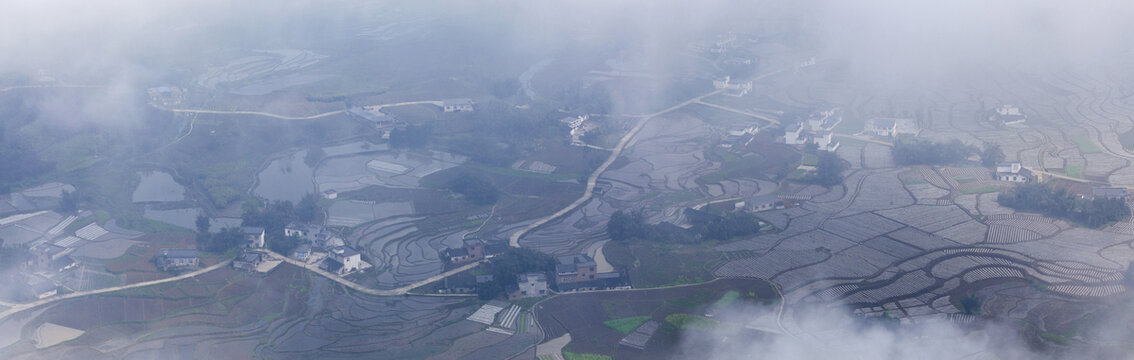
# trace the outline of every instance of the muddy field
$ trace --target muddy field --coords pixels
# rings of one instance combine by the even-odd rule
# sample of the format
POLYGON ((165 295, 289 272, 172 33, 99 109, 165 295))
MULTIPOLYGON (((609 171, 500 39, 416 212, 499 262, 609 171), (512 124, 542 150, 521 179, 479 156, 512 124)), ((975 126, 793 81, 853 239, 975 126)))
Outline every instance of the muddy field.
POLYGON ((6 319, 0 326, 7 326, 9 321, 18 321, 26 331, 24 338, 0 350, 0 356, 13 359, 33 358, 158 357, 171 353, 192 358, 243 359, 253 357, 289 358, 354 358, 358 357, 395 358, 423 358, 446 351, 452 346, 460 345, 459 353, 476 354, 483 348, 487 353, 519 352, 539 339, 527 333, 492 343, 478 344, 459 343, 457 339, 483 332, 485 326, 463 319, 476 308, 476 304, 457 299, 418 297, 385 298, 360 295, 292 266, 283 265, 266 275, 249 275, 224 268, 190 280, 65 301, 51 306, 44 312, 29 312, 30 319, 6 319), (78 338, 37 352, 30 336, 42 323, 51 323, 86 332, 78 338))
POLYGON ((616 358, 639 359, 667 358, 671 356, 679 357, 689 355, 672 353, 681 337, 680 331, 662 325, 643 351, 618 344, 625 335, 603 324, 607 320, 644 316, 664 324, 668 316, 675 314, 705 314, 710 306, 731 290, 741 294, 751 294, 760 299, 776 299, 775 292, 769 284, 760 280, 738 279, 722 279, 709 283, 691 286, 648 290, 616 291, 564 294, 540 303, 534 307, 536 316, 546 333, 546 339, 553 339, 570 332, 573 340, 564 351, 612 355, 616 358))

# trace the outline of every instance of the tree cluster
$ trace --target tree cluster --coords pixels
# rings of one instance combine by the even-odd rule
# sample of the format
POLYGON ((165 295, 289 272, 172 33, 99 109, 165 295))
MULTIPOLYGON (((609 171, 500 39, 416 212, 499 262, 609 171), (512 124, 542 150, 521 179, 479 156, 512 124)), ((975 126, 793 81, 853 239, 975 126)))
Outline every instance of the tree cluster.
POLYGON ((829 187, 841 184, 843 180, 842 173, 847 170, 847 165, 835 153, 824 151, 815 151, 818 158, 815 171, 810 173, 805 174, 796 180, 803 183, 810 183, 819 185, 829 187))
POLYGON ((687 230, 668 223, 656 224, 649 224, 642 212, 630 212, 616 211, 611 217, 606 227, 607 234, 615 241, 635 239, 666 243, 690 243, 706 239, 715 240, 726 240, 736 237, 758 233, 760 229, 759 222, 754 215, 744 212, 732 212, 720 215, 698 210, 687 208, 685 212, 686 217, 693 226, 687 230))
POLYGON ((973 148, 957 140, 949 142, 935 142, 917 139, 895 142, 891 152, 895 163, 899 165, 940 165, 954 163, 965 160, 974 152, 973 148))
POLYGON ((1023 184, 1000 194, 997 199, 999 204, 1020 211, 1041 213, 1048 216, 1065 219, 1094 228, 1123 219, 1130 215, 1130 210, 1122 200, 1101 198, 1091 199, 1086 199, 1062 189, 1055 190, 1044 184, 1023 184))
POLYGON ((751 213, 740 211, 726 213, 725 215, 720 216, 686 207, 685 212, 686 216, 690 219, 694 226, 692 230, 703 238, 715 240, 727 240, 735 237, 748 235, 758 233, 760 229, 759 220, 751 213), (690 216, 691 213, 700 213, 708 215, 698 217, 690 216))
POLYGON ((487 179, 468 173, 462 173, 449 183, 447 187, 452 192, 462 195, 467 200, 474 204, 482 206, 496 203, 499 197, 498 191, 487 179))
POLYGON ((689 242, 693 239, 683 231, 667 231, 672 229, 669 229, 660 225, 649 224, 646 220, 645 215, 639 211, 630 212, 616 211, 610 218, 607 224, 606 229, 607 234, 615 241, 619 241, 635 239, 659 242, 682 243, 689 242))
MULTIPOLYGON (((260 227, 265 229, 265 242, 269 249, 285 255, 294 250, 303 241, 298 238, 284 236, 284 228, 290 223, 298 221, 305 222, 313 222, 318 220, 321 210, 313 194, 307 194, 300 201, 297 206, 288 201, 280 201, 272 202, 263 207, 258 201, 250 200, 244 204, 242 219, 242 225, 260 227)), ((212 252, 223 252, 241 245, 243 241, 243 233, 237 228, 226 228, 215 234, 209 233, 209 219, 203 215, 199 215, 196 221, 198 247, 202 250, 212 252)))
POLYGON ((478 284, 477 289, 478 297, 484 300, 493 299, 505 293, 510 287, 514 286, 518 275, 526 273, 542 273, 551 280, 555 271, 556 259, 552 256, 532 249, 508 247, 504 252, 491 259, 485 266, 486 270, 493 276, 494 281, 488 283, 478 284))

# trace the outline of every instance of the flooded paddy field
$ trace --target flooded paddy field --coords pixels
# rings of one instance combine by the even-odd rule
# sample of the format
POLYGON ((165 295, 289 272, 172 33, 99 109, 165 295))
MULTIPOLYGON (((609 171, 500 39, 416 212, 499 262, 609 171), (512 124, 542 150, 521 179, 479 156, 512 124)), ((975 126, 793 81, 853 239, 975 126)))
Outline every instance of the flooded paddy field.
POLYGON ((57 182, 53 182, 26 189, 21 191, 0 195, 0 216, 51 209, 58 205, 64 191, 73 192, 76 190, 74 186, 67 184, 57 182))
POLYGON ((306 149, 279 159, 272 160, 257 176, 257 184, 254 190, 256 195, 272 201, 290 201, 296 204, 304 195, 315 193, 315 189, 313 181, 314 170, 304 162, 307 153, 306 149))
POLYGON ((138 174, 141 178, 140 182, 132 194, 132 201, 135 203, 160 202, 174 202, 184 200, 185 188, 174 180, 172 176, 168 173, 160 171, 138 172, 138 174))
POLYGON ((332 158, 322 162, 314 174, 317 187, 320 192, 331 190, 340 192, 360 189, 372 185, 397 188, 420 188, 420 179, 435 172, 454 167, 467 161, 466 157, 440 152, 433 152, 429 154, 420 154, 407 152, 387 153, 369 155, 349 156, 332 158))

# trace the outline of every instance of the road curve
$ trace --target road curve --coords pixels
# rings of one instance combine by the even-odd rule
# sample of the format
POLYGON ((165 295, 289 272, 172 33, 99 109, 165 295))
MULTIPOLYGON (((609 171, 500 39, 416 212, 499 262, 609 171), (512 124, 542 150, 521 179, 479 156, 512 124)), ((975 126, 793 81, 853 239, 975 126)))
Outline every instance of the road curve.
POLYGON ((599 166, 588 178, 584 194, 578 199, 566 207, 515 232, 509 237, 509 245, 513 247, 520 247, 519 239, 530 231, 574 210, 591 199, 598 178, 609 166, 615 162, 631 139, 653 118, 699 101, 704 98, 722 92, 722 90, 718 90, 702 95, 649 115, 643 116, 634 127, 623 136, 606 161, 599 166))
MULTIPOLYGON (((394 289, 381 290, 369 288, 348 280, 340 276, 328 272, 313 265, 283 256, 277 253, 265 249, 263 250, 288 263, 313 272, 357 291, 367 294, 377 296, 393 296, 406 295, 411 290, 445 278, 452 275, 475 268, 481 262, 473 262, 413 283, 394 289)), ((427 296, 472 296, 465 294, 419 294, 427 296)))
POLYGON ((78 292, 50 297, 31 302, 25 303, 15 304, 10 308, 0 313, 0 320, 19 312, 63 300, 118 291, 167 283, 187 279, 213 271, 228 265, 233 259, 228 259, 211 266, 191 272, 172 277, 118 286, 78 292))

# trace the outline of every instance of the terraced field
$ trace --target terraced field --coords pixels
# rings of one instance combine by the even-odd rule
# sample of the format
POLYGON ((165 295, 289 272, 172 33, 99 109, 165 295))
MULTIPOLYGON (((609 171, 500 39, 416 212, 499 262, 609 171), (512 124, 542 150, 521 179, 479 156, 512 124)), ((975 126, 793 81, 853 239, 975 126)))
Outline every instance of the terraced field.
POLYGON ((536 329, 513 335, 493 334, 496 340, 470 342, 461 339, 485 335, 485 325, 464 319, 476 309, 476 304, 457 298, 425 297, 374 297, 347 290, 336 284, 289 265, 283 265, 265 276, 252 276, 226 269, 215 271, 191 280, 64 301, 38 312, 30 313, 31 319, 4 319, 1 325, 35 326, 47 322, 87 332, 75 340, 37 351, 29 334, 3 350, 0 356, 11 359, 54 357, 70 358, 113 357, 165 357, 158 354, 178 354, 194 358, 246 358, 250 357, 295 358, 327 357, 422 358, 445 353, 484 359, 522 352, 542 336, 536 329))

